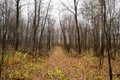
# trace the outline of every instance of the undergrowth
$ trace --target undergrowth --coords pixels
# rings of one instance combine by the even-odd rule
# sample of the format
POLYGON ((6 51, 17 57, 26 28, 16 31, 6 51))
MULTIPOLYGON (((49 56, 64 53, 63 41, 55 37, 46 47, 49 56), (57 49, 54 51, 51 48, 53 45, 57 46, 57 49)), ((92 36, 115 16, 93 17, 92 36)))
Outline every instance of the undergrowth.
POLYGON ((26 53, 22 53, 17 51, 14 55, 10 54, 11 55, 6 55, 5 57, 5 61, 3 66, 2 69, 2 76, 4 80, 8 79, 9 80, 18 80, 16 79, 23 80, 31 80, 35 77, 39 76, 39 75, 41 68, 43 68, 46 64, 45 65, 45 61, 44 57, 38 57, 34 58, 30 55, 29 55, 26 53))
MULTIPOLYGON (((20 52, 18 51, 14 53, 16 54, 8 54, 5 56, 4 63, 2 67, 2 80, 35 80, 41 78, 43 80, 108 80, 109 76, 108 73, 108 64, 107 59, 105 56, 103 68, 101 70, 99 67, 99 59, 88 54, 86 56, 82 56, 78 58, 79 57, 73 57, 75 58, 68 56, 70 55, 65 55, 63 50, 60 48, 56 48, 49 57, 42 57, 38 56, 34 57, 31 55, 27 55, 29 54, 20 52), (41 75, 42 73, 42 77, 41 75)), ((120 68, 119 61, 113 60, 112 61, 113 65, 112 63, 113 74, 114 80, 119 80, 116 75, 120 72, 120 68)))

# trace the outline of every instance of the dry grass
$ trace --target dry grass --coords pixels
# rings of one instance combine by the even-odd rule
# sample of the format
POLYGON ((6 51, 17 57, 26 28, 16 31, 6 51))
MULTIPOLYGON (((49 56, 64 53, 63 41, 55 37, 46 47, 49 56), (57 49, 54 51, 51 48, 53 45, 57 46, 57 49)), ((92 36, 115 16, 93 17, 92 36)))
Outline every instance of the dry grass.
MULTIPOLYGON (((4 80, 39 80, 109 80, 108 69, 108 62, 106 57, 104 60, 104 64, 103 68, 99 68, 99 59, 90 55, 78 57, 70 57, 70 55, 68 56, 63 49, 59 47, 55 47, 48 53, 49 55, 49 57, 43 58, 45 57, 40 58, 40 57, 33 58, 32 56, 18 52, 13 56, 8 56, 8 58, 6 58, 6 62, 4 66, 3 67, 3 76, 4 80)), ((112 62, 113 70, 113 74, 114 80, 120 80, 117 78, 117 74, 120 73, 120 60, 118 57, 117 60, 113 60, 112 62)), ((74 54, 75 56, 75 53, 74 54)))

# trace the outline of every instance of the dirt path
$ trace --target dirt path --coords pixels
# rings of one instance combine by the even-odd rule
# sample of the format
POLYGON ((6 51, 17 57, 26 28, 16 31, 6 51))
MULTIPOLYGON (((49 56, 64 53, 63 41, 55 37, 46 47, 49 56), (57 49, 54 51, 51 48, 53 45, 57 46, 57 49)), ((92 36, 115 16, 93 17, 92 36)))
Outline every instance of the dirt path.
MULTIPOLYGON (((77 80, 75 79, 79 77, 83 75, 79 75, 79 69, 76 68, 78 64, 79 66, 80 62, 77 58, 72 58, 67 56, 62 49, 63 48, 57 47, 55 47, 54 50, 51 51, 50 56, 46 61, 46 65, 44 69, 43 69, 41 73, 40 80, 46 80, 48 77, 49 79, 48 80, 50 79, 51 80, 61 80, 57 78, 59 77, 59 74, 61 75, 65 75, 62 77, 66 77, 67 75, 67 79, 70 80, 71 80, 71 76, 72 78, 72 80, 77 80), (57 76, 57 73, 55 71, 55 69, 58 69, 60 72, 57 76), (48 75, 48 72, 51 71, 51 74, 48 75)), ((60 79, 63 80, 65 79, 60 79)))
POLYGON ((87 55, 87 57, 75 58, 70 57, 66 55, 64 51, 63 52, 62 48, 58 47, 55 47, 52 51, 51 49, 50 56, 46 59, 46 63, 45 67, 43 67, 42 71, 41 69, 40 78, 37 80, 102 80, 97 78, 101 78, 106 77, 103 79, 108 80, 108 66, 107 68, 106 63, 103 69, 101 71, 96 65, 98 64, 98 60, 97 62, 96 58, 94 58, 90 57, 90 59, 87 55), (104 77, 101 77, 102 76, 104 77))
POLYGON ((81 59, 81 60, 77 58, 68 57, 62 49, 63 48, 57 47, 56 47, 51 51, 50 56, 46 61, 46 65, 44 69, 42 71, 40 76, 40 80, 46 80, 48 79, 46 78, 50 78, 47 80, 80 80, 84 80, 85 79, 84 72, 81 68, 84 67, 81 63, 83 62, 81 61, 85 61, 81 59), (55 69, 59 69, 60 72, 57 76, 57 72, 56 74, 55 69), (60 79, 59 76, 59 75, 63 75, 61 77, 63 77, 63 79, 62 78, 60 79), (48 73, 50 70, 51 72, 50 74, 48 73), (80 73, 81 72, 83 73, 80 73))

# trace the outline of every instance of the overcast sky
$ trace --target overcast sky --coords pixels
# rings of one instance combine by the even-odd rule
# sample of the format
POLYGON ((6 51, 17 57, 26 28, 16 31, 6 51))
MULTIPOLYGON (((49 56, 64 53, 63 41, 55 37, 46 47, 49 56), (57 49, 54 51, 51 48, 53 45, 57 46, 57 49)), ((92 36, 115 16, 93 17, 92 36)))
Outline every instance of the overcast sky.
MULTIPOLYGON (((52 3, 51 4, 53 7, 51 14, 53 18, 55 18, 57 21, 59 17, 59 12, 62 8, 63 10, 63 5, 60 3, 63 2, 64 3, 68 6, 70 6, 70 5, 73 6, 73 0, 52 0, 52 3), (62 2, 60 2, 60 1, 61 1, 62 2), (69 4, 68 3, 69 1, 69 4)), ((27 6, 23 8, 22 11, 24 16, 27 17, 27 6)), ((29 2, 30 3, 34 3, 34 0, 23 0, 22 4, 23 3, 24 4, 29 2)), ((49 1, 51 0, 43 0, 47 7, 49 1)), ((30 9, 34 9, 32 4, 30 7, 30 9)), ((83 0, 80 0, 80 4, 82 1, 83 0)))
MULTIPOLYGON (((59 15, 57 15, 59 11, 60 7, 61 9, 60 5, 61 7, 60 0, 54 0, 52 0, 51 6, 52 4, 53 7, 52 12, 52 16, 53 14, 55 18, 56 17, 59 15)), ((27 6, 25 6, 25 8, 24 6, 22 10, 23 14, 23 15, 27 16, 26 12, 27 14, 27 6)), ((25 0, 27 1, 23 1, 22 4, 32 3, 34 3, 34 0, 25 0)), ((51 0, 44 0, 45 5, 47 6, 49 1, 51 0)), ((34 9, 34 8, 33 4, 32 4, 29 6, 30 10, 34 9)), ((66 0, 61 0, 62 1, 64 2, 66 0)))

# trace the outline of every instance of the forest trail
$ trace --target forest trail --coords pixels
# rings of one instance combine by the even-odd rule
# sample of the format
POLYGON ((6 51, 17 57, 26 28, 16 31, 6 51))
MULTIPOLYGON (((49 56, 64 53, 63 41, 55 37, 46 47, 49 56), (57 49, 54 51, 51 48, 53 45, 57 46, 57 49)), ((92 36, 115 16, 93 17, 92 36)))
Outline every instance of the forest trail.
MULTIPOLYGON (((107 60, 105 60, 105 63, 103 68, 101 69, 99 69, 99 64, 98 60, 100 59, 95 59, 97 58, 89 56, 85 56, 78 58, 68 56, 64 50, 60 47, 56 47, 52 49, 49 54, 51 55, 46 59, 46 63, 45 68, 44 66, 40 73, 39 78, 36 79, 39 80, 100 80, 104 78, 106 80, 108 80, 109 76, 108 75, 108 66, 106 66, 107 64, 107 60)), ((118 65, 114 71, 114 72, 118 72, 118 70, 120 66, 118 65)))
MULTIPOLYGON (((13 80, 109 80, 108 61, 107 57, 105 57, 104 62, 103 68, 99 68, 99 58, 97 57, 92 57, 94 56, 90 55, 90 51, 89 54, 83 53, 87 55, 83 56, 77 57, 73 57, 66 52, 62 47, 57 46, 53 48, 48 52, 49 56, 38 56, 35 58, 30 55, 21 53, 22 52, 15 52, 17 53, 13 56, 10 55, 6 60, 5 66, 3 66, 3 80, 8 80, 6 79, 13 80), (6 74, 7 72, 7 76, 6 74)), ((119 58, 115 60, 112 60, 113 71, 113 76, 115 80, 118 80, 116 74, 120 73, 120 60, 119 58)))
POLYGON ((87 80, 87 77, 92 76, 88 74, 95 72, 93 73, 97 73, 98 71, 98 69, 92 70, 92 72, 90 72, 89 67, 88 69, 84 69, 87 68, 87 65, 91 64, 88 62, 86 65, 86 59, 85 57, 81 58, 74 58, 67 55, 66 55, 64 50, 60 47, 56 47, 52 50, 51 50, 49 58, 46 60, 46 64, 45 69, 44 67, 42 71, 41 69, 40 79, 38 80, 87 80))
POLYGON ((51 50, 49 58, 46 60, 46 65, 44 69, 43 69, 41 73, 40 80, 48 80, 46 79, 51 80, 72 80, 70 79, 75 80, 81 80, 80 76, 83 78, 84 73, 80 74, 81 70, 79 68, 81 67, 80 63, 81 64, 80 60, 78 58, 74 58, 70 57, 67 55, 66 55, 64 50, 60 47, 56 47, 52 50, 51 50), (51 72, 50 74, 48 73, 51 72))

